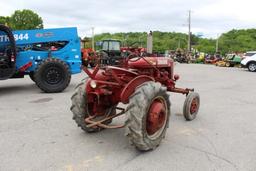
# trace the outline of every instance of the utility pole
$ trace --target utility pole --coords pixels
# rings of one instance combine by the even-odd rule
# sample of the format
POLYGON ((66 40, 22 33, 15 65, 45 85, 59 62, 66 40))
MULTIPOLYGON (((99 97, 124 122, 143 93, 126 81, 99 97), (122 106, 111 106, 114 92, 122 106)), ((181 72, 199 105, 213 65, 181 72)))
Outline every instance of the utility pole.
POLYGON ((90 28, 92 29, 92 49, 95 50, 94 43, 94 27, 90 28))
POLYGON ((217 33, 216 46, 216 52, 218 52, 219 40, 219 35, 217 33))
POLYGON ((188 52, 191 52, 191 10, 189 10, 188 21, 188 52))

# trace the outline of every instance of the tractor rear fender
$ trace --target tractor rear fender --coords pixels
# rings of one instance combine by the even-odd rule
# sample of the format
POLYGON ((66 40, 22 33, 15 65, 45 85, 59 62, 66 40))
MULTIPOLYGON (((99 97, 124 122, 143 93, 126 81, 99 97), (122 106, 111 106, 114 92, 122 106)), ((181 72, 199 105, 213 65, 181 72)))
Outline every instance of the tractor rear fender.
POLYGON ((129 98, 134 92, 137 87, 142 84, 149 81, 155 81, 154 78, 150 77, 151 76, 142 75, 140 76, 138 76, 131 80, 123 89, 120 96, 121 102, 125 104, 129 102, 129 98))

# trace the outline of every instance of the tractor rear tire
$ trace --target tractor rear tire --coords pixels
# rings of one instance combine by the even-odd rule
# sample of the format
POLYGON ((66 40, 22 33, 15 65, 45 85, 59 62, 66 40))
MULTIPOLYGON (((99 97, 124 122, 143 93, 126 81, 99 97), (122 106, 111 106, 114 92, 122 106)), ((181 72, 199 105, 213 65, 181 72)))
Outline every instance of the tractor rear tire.
POLYGON ((166 88, 159 83, 154 82, 150 81, 138 86, 135 91, 129 100, 129 103, 127 107, 126 133, 126 134, 131 144, 136 146, 137 150, 144 151, 152 150, 159 146, 162 140, 165 136, 169 121, 170 111, 170 103, 168 94, 166 92, 166 88), (160 105, 159 112, 152 110, 156 105, 160 105), (157 125, 155 125, 151 122, 154 118, 158 118, 156 121, 157 125))
POLYGON ((198 93, 194 92, 190 92, 187 96, 184 103, 183 110, 183 114, 186 120, 189 121, 193 120, 195 119, 199 109, 200 105, 200 97, 198 93))
POLYGON ((34 76, 35 82, 38 87, 43 91, 47 93, 56 93, 61 92, 69 85, 71 78, 71 74, 69 68, 69 67, 66 63, 59 59, 55 58, 47 58, 47 59, 43 61, 40 63, 35 71, 34 76))
MULTIPOLYGON (((71 96, 72 104, 70 110, 72 111, 73 115, 73 119, 76 123, 79 128, 80 126, 82 130, 89 133, 98 132, 102 130, 103 130, 103 128, 97 127, 91 128, 87 126, 88 124, 84 120, 90 116, 87 106, 86 85, 86 83, 89 78, 88 77, 84 79, 83 79, 81 83, 76 86, 76 88, 75 93, 71 96)), ((113 108, 109 110, 111 110, 111 114, 115 114, 116 111, 115 108, 113 108)), ((105 124, 109 124, 113 121, 111 120, 109 120, 104 123, 105 124)))

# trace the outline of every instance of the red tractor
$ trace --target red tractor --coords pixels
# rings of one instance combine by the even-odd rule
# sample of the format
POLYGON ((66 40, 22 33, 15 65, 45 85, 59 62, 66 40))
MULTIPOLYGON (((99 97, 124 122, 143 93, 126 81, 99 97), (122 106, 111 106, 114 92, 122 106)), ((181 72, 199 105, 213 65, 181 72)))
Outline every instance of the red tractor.
POLYGON ((200 98, 198 93, 194 92, 194 89, 182 88, 177 88, 174 83, 179 79, 179 75, 174 75, 174 64, 171 59, 163 57, 138 57, 130 59, 126 58, 121 67, 108 66, 99 68, 98 64, 93 70, 89 70, 85 67, 82 69, 87 73, 88 77, 83 80, 76 88, 75 94, 71 97, 72 101, 71 111, 73 112, 73 118, 79 127, 88 132, 97 132, 107 128, 120 128, 125 127, 127 136, 132 144, 138 149, 144 151, 155 149, 160 143, 165 136, 168 125, 169 119, 171 113, 170 106, 171 105, 168 92, 185 94, 186 98, 184 103, 183 112, 185 119, 189 121, 195 119, 199 109, 200 103, 200 98), (126 120, 124 124, 120 125, 111 125, 112 119, 124 114, 126 115, 126 120), (126 109, 119 107, 119 103, 127 104, 126 109))
POLYGON ((88 43, 88 40, 81 40, 81 54, 82 62, 83 66, 89 67, 87 66, 95 67, 99 60, 99 57, 95 50, 94 50, 91 48, 86 48, 86 43, 88 43))
POLYGON ((133 43, 128 46, 121 47, 121 51, 122 53, 126 53, 132 56, 138 57, 139 56, 146 56, 147 52, 147 49, 143 47, 142 48, 141 42, 135 42, 133 43))
POLYGON ((95 67, 99 58, 96 52, 97 51, 95 51, 91 48, 82 48, 81 51, 82 62, 83 66, 89 67, 87 66, 90 65, 91 67, 95 67))

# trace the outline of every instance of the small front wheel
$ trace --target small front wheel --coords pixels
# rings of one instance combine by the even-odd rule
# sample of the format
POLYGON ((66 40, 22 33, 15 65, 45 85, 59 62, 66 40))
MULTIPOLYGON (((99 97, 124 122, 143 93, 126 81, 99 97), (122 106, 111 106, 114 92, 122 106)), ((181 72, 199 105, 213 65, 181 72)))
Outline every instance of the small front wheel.
POLYGON ((184 103, 183 110, 183 114, 186 120, 189 121, 193 120, 195 119, 197 114, 199 110, 200 104, 200 97, 198 93, 194 92, 190 92, 187 96, 184 103))

